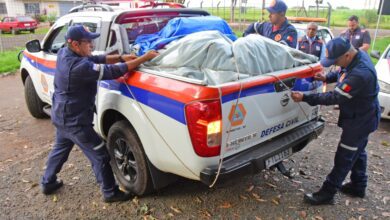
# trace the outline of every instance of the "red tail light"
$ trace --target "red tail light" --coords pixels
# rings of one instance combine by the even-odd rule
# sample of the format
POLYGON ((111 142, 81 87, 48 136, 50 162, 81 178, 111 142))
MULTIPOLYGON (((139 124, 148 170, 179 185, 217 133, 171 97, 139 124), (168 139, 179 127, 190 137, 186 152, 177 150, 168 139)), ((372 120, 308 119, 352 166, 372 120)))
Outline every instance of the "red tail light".
POLYGON ((211 157, 216 156, 220 154, 221 147, 222 125, 222 120, 221 105, 219 100, 215 100, 213 101, 209 101, 195 102, 188 105, 185 108, 187 123, 193 147, 196 154, 202 157, 211 157))

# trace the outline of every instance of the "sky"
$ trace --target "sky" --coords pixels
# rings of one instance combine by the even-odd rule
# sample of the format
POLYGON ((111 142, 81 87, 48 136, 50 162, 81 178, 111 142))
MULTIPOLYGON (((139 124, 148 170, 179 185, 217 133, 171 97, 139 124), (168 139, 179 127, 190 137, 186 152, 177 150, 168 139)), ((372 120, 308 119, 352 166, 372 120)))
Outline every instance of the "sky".
MULTIPOLYGON (((353 9, 365 9, 370 8, 370 9, 378 7, 380 0, 323 0, 323 5, 328 5, 325 3, 329 2, 332 6, 334 8, 341 6, 345 6, 350 8, 353 9)), ((189 1, 189 7, 200 7, 200 2, 204 1, 203 2, 203 6, 205 7, 209 7, 213 4, 215 7, 219 1, 221 6, 225 3, 227 7, 231 1, 232 0, 186 0, 185 6, 189 1)), ((290 7, 297 6, 301 6, 303 0, 284 0, 287 4, 290 7)), ((261 5, 262 0, 245 0, 248 2, 247 5, 250 6, 257 4, 261 5)), ((307 7, 310 5, 315 5, 315 0, 304 0, 305 6, 307 7)), ((270 0, 266 0, 266 5, 269 4, 270 0)), ((240 0, 236 1, 240 2, 240 0)))

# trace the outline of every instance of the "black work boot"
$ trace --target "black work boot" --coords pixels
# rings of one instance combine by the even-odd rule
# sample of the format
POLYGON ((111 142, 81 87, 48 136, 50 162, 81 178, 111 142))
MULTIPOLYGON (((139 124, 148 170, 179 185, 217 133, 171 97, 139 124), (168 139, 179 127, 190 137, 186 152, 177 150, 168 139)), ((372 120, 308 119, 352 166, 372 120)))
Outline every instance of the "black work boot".
POLYGON ((121 190, 117 189, 116 188, 114 196, 108 197, 104 197, 103 201, 107 203, 118 202, 123 201, 127 201, 134 197, 133 196, 132 194, 123 192, 121 190))
POLYGON ((316 205, 331 204, 331 205, 335 204, 335 200, 334 199, 335 193, 332 193, 325 190, 321 188, 318 192, 311 193, 307 194, 304 195, 304 202, 312 205, 316 205))
POLYGON ((55 182, 46 184, 42 184, 41 187, 43 194, 48 195, 52 194, 53 193, 57 190, 63 186, 63 181, 59 179, 58 178, 55 182))
POLYGON ((354 186, 352 182, 348 182, 348 183, 342 185, 341 189, 340 190, 341 192, 350 196, 355 197, 364 198, 365 196, 365 189, 359 189, 355 187, 354 186))

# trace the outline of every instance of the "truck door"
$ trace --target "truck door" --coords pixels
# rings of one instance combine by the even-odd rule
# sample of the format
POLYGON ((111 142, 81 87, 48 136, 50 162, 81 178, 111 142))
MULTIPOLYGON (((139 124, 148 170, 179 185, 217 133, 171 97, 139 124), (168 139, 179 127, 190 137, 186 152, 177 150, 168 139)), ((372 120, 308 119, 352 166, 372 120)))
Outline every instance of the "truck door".
POLYGON ((68 29, 69 25, 79 25, 77 24, 88 26, 91 32, 96 32, 100 31, 100 19, 96 19, 95 17, 89 18, 83 17, 81 18, 77 17, 66 20, 62 20, 57 23, 53 27, 50 32, 44 40, 43 45, 43 50, 36 55, 38 59, 37 66, 40 82, 34 83, 34 85, 39 85, 37 89, 39 89, 43 95, 42 99, 47 103, 51 103, 52 95, 54 91, 54 75, 56 66, 57 58, 57 54, 60 49, 66 46, 65 37, 66 33, 68 29))

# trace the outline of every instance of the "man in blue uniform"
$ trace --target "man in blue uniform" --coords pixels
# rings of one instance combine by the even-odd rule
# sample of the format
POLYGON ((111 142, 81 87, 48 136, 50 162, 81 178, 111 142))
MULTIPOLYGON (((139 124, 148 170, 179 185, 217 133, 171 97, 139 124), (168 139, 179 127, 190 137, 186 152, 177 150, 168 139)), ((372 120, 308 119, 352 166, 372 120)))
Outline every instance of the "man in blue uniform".
POLYGON ((348 29, 344 31, 340 34, 340 37, 343 37, 350 40, 351 44, 357 49, 359 49, 363 50, 367 52, 370 46, 371 40, 369 32, 367 30, 360 28, 359 23, 359 18, 354 15, 348 18, 348 29))
POLYGON ((276 42, 280 42, 289 46, 296 49, 297 39, 297 32, 294 26, 289 23, 285 15, 287 10, 287 5, 281 0, 273 0, 270 5, 270 6, 266 8, 270 14, 269 17, 270 22, 265 22, 261 23, 257 22, 251 24, 244 32, 243 36, 247 36, 247 35, 256 33, 268 38, 275 40, 276 42))
POLYGON ((62 181, 57 179, 57 175, 68 158, 74 144, 77 144, 90 161, 98 183, 101 184, 101 188, 105 202, 109 202, 124 201, 130 199, 130 195, 120 191, 116 184, 110 164, 110 158, 104 143, 93 129, 93 119, 95 104, 95 98, 97 91, 97 81, 115 79, 134 69, 141 64, 157 56, 157 52, 151 51, 141 57, 137 57, 130 55, 108 55, 92 56, 91 53, 93 49, 93 40, 101 35, 100 34, 92 33, 84 26, 78 25, 70 27, 66 34, 67 47, 60 50, 58 54, 56 70, 54 80, 54 85, 55 89, 52 102, 52 121, 56 128, 56 133, 55 144, 49 155, 45 172, 41 184, 42 192, 47 195, 53 193, 63 185, 62 181), (118 61, 123 63, 116 64, 118 61))
POLYGON ((305 36, 298 40, 298 44, 297 48, 303 52, 309 54, 316 56, 319 58, 323 58, 325 55, 325 46, 323 42, 317 35, 318 26, 315 22, 310 22, 307 26, 307 32, 305 36))
POLYGON ((311 194, 305 194, 304 201, 312 205, 327 204, 334 204, 334 196, 337 190, 352 196, 364 198, 365 194, 365 190, 367 186, 367 176, 366 172, 367 164, 367 155, 365 150, 368 140, 369 134, 377 129, 380 118, 380 109, 377 96, 379 89, 376 72, 372 62, 366 53, 360 50, 356 50, 350 43, 348 39, 339 37, 330 41, 326 46, 327 51, 326 58, 321 60, 321 64, 325 67, 336 65, 342 68, 340 72, 333 72, 329 73, 325 76, 321 74, 316 75, 315 79, 328 82, 337 82, 335 89, 329 92, 314 94, 304 94, 300 92, 292 92, 291 96, 295 102, 303 101, 311 105, 339 105, 340 111, 338 126, 342 128, 342 132, 335 156, 333 169, 327 177, 319 191, 311 194), (351 170, 350 183, 342 184, 347 175, 351 170))

